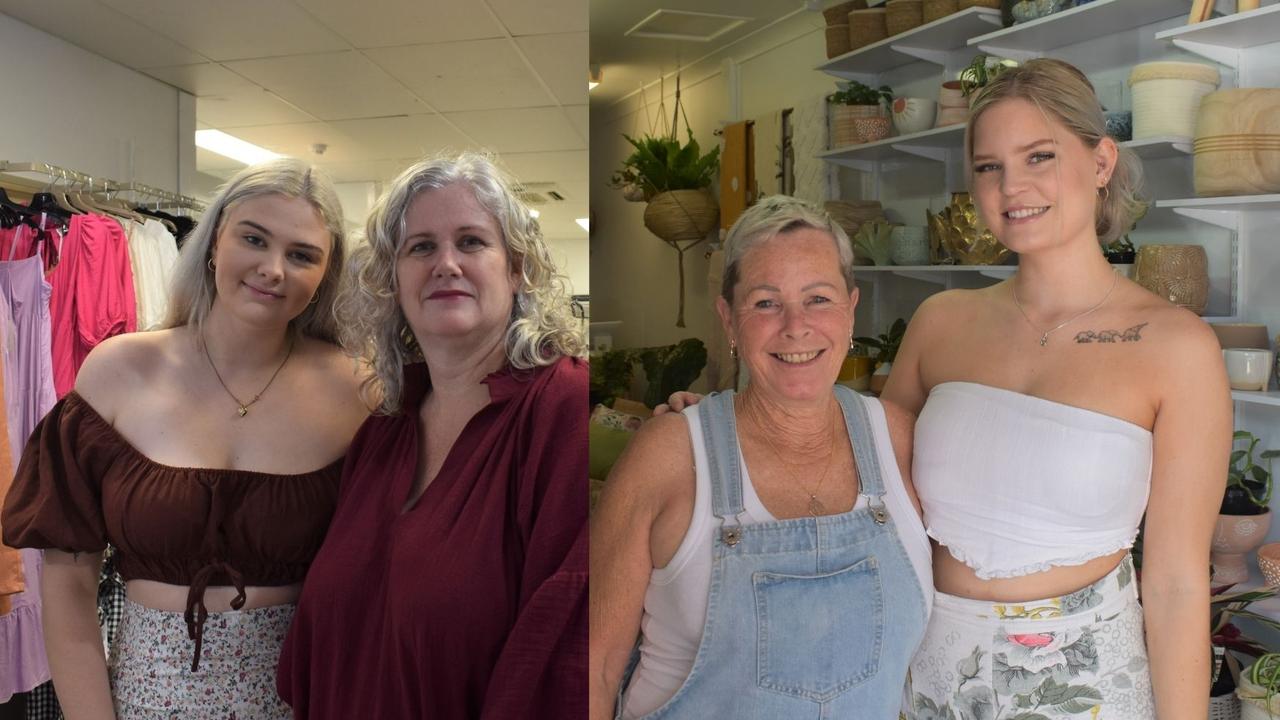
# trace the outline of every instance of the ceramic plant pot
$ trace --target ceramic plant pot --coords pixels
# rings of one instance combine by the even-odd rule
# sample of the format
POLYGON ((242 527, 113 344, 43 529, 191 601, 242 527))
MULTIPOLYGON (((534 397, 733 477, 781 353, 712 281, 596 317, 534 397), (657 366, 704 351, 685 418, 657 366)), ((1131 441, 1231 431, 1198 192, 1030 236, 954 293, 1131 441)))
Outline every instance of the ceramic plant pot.
POLYGON ((870 378, 870 391, 878 395, 882 392, 887 381, 891 368, 891 363, 885 362, 880 364, 870 378))
POLYGON ((936 117, 937 102, 926 98, 896 98, 892 105, 892 111, 893 123, 899 135, 906 135, 921 132, 932 128, 936 117))
POLYGON ((1212 583, 1216 585, 1246 582, 1249 578, 1249 571, 1246 559, 1247 554, 1262 545, 1268 532, 1270 521, 1270 510, 1265 513, 1257 515, 1219 515, 1216 523, 1211 546, 1211 561, 1213 568, 1212 583))
POLYGON ((894 226, 891 235, 891 260, 894 265, 905 266, 918 266, 930 264, 930 247, 927 227, 921 226, 894 226))
POLYGON ((855 118, 854 123, 858 138, 860 143, 874 142, 889 137, 892 128, 891 119, 887 116, 864 118, 855 118))

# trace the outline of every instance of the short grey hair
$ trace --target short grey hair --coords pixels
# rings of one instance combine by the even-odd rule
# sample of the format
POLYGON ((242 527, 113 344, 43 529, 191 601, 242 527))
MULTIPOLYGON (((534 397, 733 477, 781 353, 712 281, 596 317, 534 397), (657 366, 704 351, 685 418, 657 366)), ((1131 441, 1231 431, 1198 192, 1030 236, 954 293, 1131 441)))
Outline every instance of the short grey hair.
POLYGON ((246 167, 220 188, 215 197, 183 244, 170 285, 168 314, 163 324, 164 329, 190 325, 198 338, 203 338, 203 327, 216 295, 213 271, 210 266, 214 244, 229 211, 240 202, 255 197, 275 194, 307 201, 318 211, 332 240, 325 271, 317 291, 317 299, 291 321, 290 327, 295 336, 305 336, 333 343, 337 342, 338 332, 333 310, 342 277, 346 251, 346 236, 342 208, 332 181, 315 167, 294 158, 279 158, 246 167))
POLYGON ((842 227, 832 219, 826 211, 809 202, 787 195, 773 195, 765 198, 746 210, 731 227, 725 240, 724 267, 721 295, 732 306, 734 289, 739 279, 739 263, 749 250, 775 237, 783 237, 795 230, 809 227, 832 235, 838 254, 841 272, 846 282, 846 289, 851 290, 854 286, 854 255, 851 242, 842 227))
POLYGON ((487 156, 473 152, 445 155, 419 161, 398 176, 373 206, 367 221, 365 242, 353 250, 350 277, 336 306, 343 346, 374 370, 364 387, 366 399, 378 401, 377 411, 383 415, 398 412, 402 403, 404 365, 423 357, 397 299, 396 268, 398 254, 407 235, 407 215, 411 202, 422 192, 464 182, 499 225, 512 270, 519 275, 505 341, 507 361, 517 370, 554 364, 562 356, 582 357, 586 351, 586 341, 579 322, 573 317, 564 276, 558 272, 541 232, 540 227, 514 189, 516 183, 487 156))

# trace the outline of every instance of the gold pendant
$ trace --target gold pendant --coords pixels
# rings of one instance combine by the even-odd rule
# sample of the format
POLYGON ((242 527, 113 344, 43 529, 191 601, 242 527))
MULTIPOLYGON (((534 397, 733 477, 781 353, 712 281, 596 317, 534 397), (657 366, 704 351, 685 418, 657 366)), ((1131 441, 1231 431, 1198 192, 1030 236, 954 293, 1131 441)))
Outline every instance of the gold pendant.
POLYGON ((822 502, 813 495, 810 495, 810 500, 808 506, 808 510, 811 516, 817 517, 826 514, 826 509, 822 502))
POLYGON ((237 411, 239 417, 244 417, 247 413, 248 410, 247 407, 239 406, 237 411))
POLYGON ((1039 343, 1041 347, 1045 346, 1047 343, 1048 335, 1046 334, 1044 335, 1043 335, 1039 343))

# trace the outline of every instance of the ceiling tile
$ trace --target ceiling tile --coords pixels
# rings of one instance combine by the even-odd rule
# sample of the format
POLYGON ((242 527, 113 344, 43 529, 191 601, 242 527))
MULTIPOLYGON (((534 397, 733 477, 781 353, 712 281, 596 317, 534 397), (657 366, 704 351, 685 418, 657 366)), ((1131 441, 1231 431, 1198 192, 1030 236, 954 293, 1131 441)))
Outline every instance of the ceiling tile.
POLYGON ((563 110, 559 108, 524 108, 498 111, 479 111, 450 113, 446 116, 470 136, 481 146, 499 153, 568 150, 585 150, 587 143, 580 138, 563 110))
POLYGON ((425 156, 449 149, 458 150, 475 145, 468 138, 449 125, 443 118, 433 115, 419 115, 415 116, 337 121, 330 124, 352 138, 356 138, 366 158, 378 160, 425 156))
POLYGON ((368 56, 415 92, 425 101, 441 112, 543 106, 553 104, 553 98, 547 93, 509 40, 480 40, 474 41, 367 50, 368 56))
POLYGON ((149 68, 143 72, 163 82, 170 84, 198 97, 239 92, 255 89, 255 85, 248 80, 216 63, 203 63, 199 64, 149 68))
POLYGON ((42 0, 38 3, 27 0, 0 0, 0 11, 21 21, 82 48, 129 67, 144 67, 178 65, 204 62, 208 59, 190 49, 139 24, 125 15, 91 0, 42 0))
POLYGON ((237 92, 196 98, 197 119, 212 127, 222 129, 262 125, 307 122, 315 119, 264 90, 249 90, 237 92))
POLYGON ((572 125, 578 132, 584 144, 589 145, 590 130, 589 129, 589 105, 583 105, 566 107, 564 109, 572 125))
POLYGON ((211 173, 221 177, 227 177, 245 166, 245 164, 225 156, 197 147, 196 152, 196 167, 199 172, 211 173))
MULTIPOLYGON (((589 9, 587 0, 539 0, 539 2, 529 2, 525 0, 486 0, 511 34, 516 36, 568 32, 585 32, 589 30, 589 9)), ((633 3, 616 3, 620 6, 627 6, 633 3)))
POLYGON ((226 62, 227 68, 267 88, 288 86, 297 87, 329 87, 358 84, 375 75, 385 77, 386 73, 355 50, 332 53, 308 54, 226 62))
POLYGON ((99 0, 104 4, 126 14, 138 22, 216 61, 343 50, 349 48, 348 43, 315 19, 312 15, 288 0, 219 0, 215 3, 204 0, 99 0))
POLYGON ((308 122, 236 128, 231 134, 279 154, 306 159, 316 164, 354 162, 367 160, 360 142, 355 138, 329 123, 317 122, 308 122), (323 144, 327 147, 322 155, 313 154, 312 146, 318 143, 323 144))
POLYGON ((358 3, 347 0, 296 0, 301 6, 356 47, 363 48, 419 44, 500 37, 504 35, 502 27, 480 2, 459 2, 455 0, 364 0, 358 3))
POLYGON ((587 81, 589 70, 589 35, 585 32, 530 36, 518 38, 516 41, 538 74, 548 85, 559 102, 566 105, 586 105, 588 101, 587 81))
POLYGON ((500 161, 513 175, 527 182, 539 182, 547 179, 561 182, 572 181, 586 182, 589 176, 589 159, 587 150, 574 150, 563 152, 513 152, 505 153, 500 156, 500 161))
POLYGON ((386 81, 331 88, 304 87, 300 88, 284 87, 277 90, 280 96, 321 120, 338 120, 424 114, 428 114, 430 109, 396 82, 388 79, 386 81))

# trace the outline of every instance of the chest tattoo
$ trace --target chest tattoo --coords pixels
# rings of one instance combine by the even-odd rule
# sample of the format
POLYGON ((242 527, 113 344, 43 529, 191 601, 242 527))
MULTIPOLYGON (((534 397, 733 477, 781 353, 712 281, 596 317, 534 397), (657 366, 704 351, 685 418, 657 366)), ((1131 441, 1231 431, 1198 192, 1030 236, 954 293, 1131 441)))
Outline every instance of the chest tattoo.
POLYGON ((1137 342, 1142 339, 1141 332, 1149 323, 1144 322, 1122 331, 1118 330, 1102 330, 1098 331, 1088 330, 1078 333, 1075 337, 1075 342, 1080 344, 1093 343, 1137 342))

